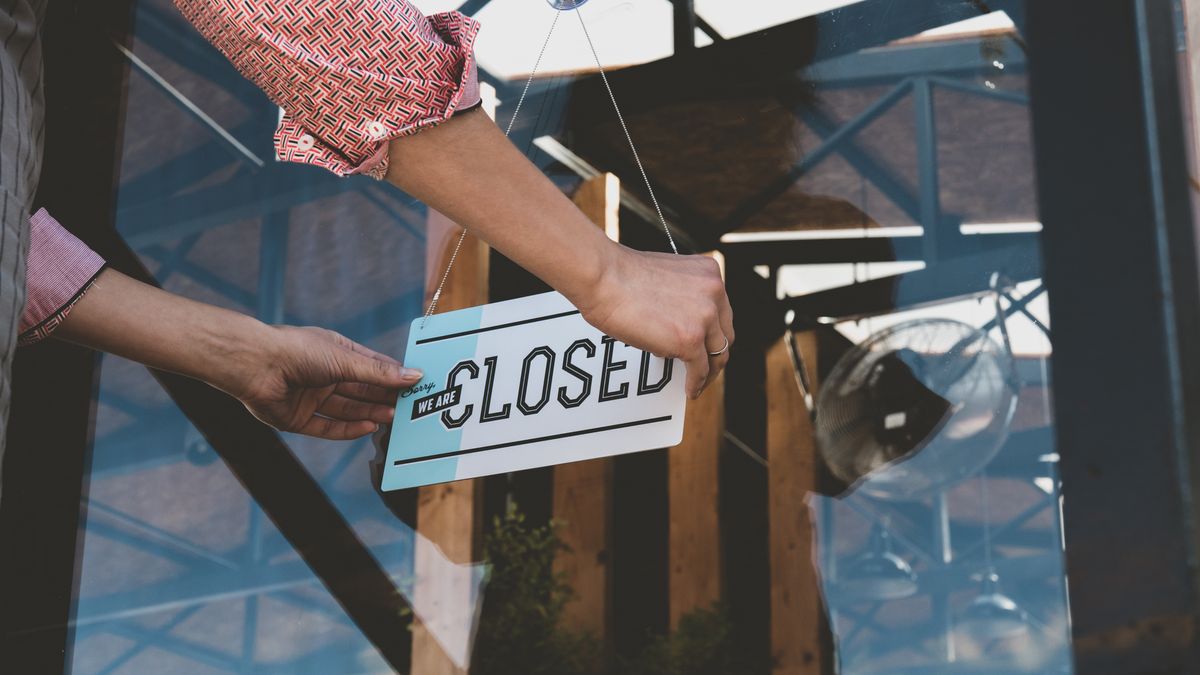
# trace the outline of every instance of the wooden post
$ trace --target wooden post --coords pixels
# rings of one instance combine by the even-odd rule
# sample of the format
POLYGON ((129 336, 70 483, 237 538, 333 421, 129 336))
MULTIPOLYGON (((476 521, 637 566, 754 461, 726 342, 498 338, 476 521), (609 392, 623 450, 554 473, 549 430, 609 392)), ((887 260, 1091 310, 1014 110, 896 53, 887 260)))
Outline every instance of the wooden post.
MULTIPOLYGON (((576 598, 564 608, 564 622, 572 628, 589 632, 601 642, 608 638, 611 615, 611 569, 610 556, 612 517, 612 460, 608 457, 554 467, 553 510, 554 518, 564 522, 559 534, 570 550, 560 554, 555 561, 555 571, 562 574, 576 594, 576 598)), ((615 175, 606 173, 585 181, 574 197, 575 204, 613 240, 619 239, 619 203, 620 183, 615 175)))
POLYGON ((724 430, 724 376, 723 372, 705 391, 699 399, 688 402, 682 443, 668 451, 669 540, 668 545, 669 576, 668 603, 670 626, 672 630, 678 627, 680 619, 690 611, 709 608, 721 599, 723 571, 719 525, 719 462, 724 430))
MULTIPOLYGON (((816 487, 817 469, 815 441, 812 424, 796 381, 791 358, 785 336, 770 346, 766 358, 767 415, 768 497, 771 626, 772 654, 775 660, 773 675, 806 675, 830 672, 831 655, 826 650, 826 620, 819 589, 814 525, 806 500, 807 494, 816 487)), ((812 333, 799 333, 796 340, 808 371, 809 382, 816 388, 817 337, 812 333)))
MULTIPOLYGON (((460 565, 479 561, 482 526, 482 480, 466 480, 418 488, 417 532, 414 555, 414 604, 436 607, 442 603, 455 609, 447 611, 447 620, 461 621, 462 616, 459 605, 476 601, 468 595, 472 588, 446 572, 445 558, 460 565)), ((489 247, 483 242, 469 233, 464 241, 439 299, 438 311, 443 312, 476 306, 487 302, 489 247)), ((446 269, 462 229, 443 215, 431 209, 427 219, 426 244, 426 304, 431 299, 446 269)), ((415 621, 413 627, 412 672, 424 675, 461 675, 467 672, 438 643, 433 634, 422 621, 415 621)), ((494 115, 494 91, 483 91, 483 96, 490 115, 494 115)), ((438 613, 433 611, 427 620, 438 621, 438 613)))

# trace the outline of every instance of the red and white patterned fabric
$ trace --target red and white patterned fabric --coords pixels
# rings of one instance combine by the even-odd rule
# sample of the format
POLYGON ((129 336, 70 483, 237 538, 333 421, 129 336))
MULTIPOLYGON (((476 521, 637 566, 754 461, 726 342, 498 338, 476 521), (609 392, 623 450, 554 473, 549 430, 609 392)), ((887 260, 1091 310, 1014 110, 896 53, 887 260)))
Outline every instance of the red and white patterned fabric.
MULTIPOLYGON (((480 97, 472 47, 480 25, 456 11, 426 17, 405 0, 174 0, 182 13, 248 78, 285 111, 274 138, 279 159, 318 165, 340 175, 363 173, 379 179, 386 173, 388 141, 446 120, 457 111, 477 105, 480 97)), ((30 344, 44 338, 59 326, 105 266, 103 259, 60 226, 44 209, 31 216, 30 250, 27 265, 27 301, 19 323, 19 344, 30 344)))
POLYGON ((45 209, 41 209, 30 218, 30 247, 26 270, 26 304, 19 320, 19 345, 27 345, 43 339, 60 325, 74 305, 90 287, 105 265, 104 259, 64 229, 45 209))
POLYGON ((363 173, 381 179, 387 169, 387 141, 448 119, 456 110, 474 106, 479 100, 476 68, 472 49, 479 23, 455 11, 425 17, 406 0, 174 0, 181 13, 245 75, 285 111, 274 138, 280 160, 315 164, 340 175, 363 173))

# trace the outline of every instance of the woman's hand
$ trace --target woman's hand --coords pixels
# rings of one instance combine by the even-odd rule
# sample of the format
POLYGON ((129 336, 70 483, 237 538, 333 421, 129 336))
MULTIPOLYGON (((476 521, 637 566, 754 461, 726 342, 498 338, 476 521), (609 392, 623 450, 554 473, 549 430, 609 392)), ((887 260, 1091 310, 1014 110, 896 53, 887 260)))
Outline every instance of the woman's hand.
POLYGON ((687 392, 693 398, 698 397, 705 387, 727 364, 729 353, 725 340, 732 346, 734 339, 732 312, 717 262, 710 257, 641 252, 617 246, 599 281, 590 292, 572 299, 587 321, 610 336, 663 357, 680 358, 687 365, 687 392), (715 352, 723 352, 717 356, 709 356, 715 352))
POLYGON ((423 375, 419 371, 405 368, 395 360, 364 347, 335 332, 319 328, 279 326, 271 329, 274 335, 263 354, 270 356, 255 366, 245 370, 240 382, 225 389, 239 399, 256 418, 280 430, 335 440, 356 438, 371 433, 392 420, 399 389, 416 384, 423 375))
POLYGON ((611 242, 539 169, 527 159, 481 111, 462 113, 437 126, 391 141, 387 179, 466 228, 570 299, 594 326, 631 345, 662 356, 680 357, 688 367, 688 393, 694 397, 728 362, 725 340, 733 341, 732 314, 716 262, 704 257, 640 253, 611 242), (720 351, 722 355, 710 358, 708 353, 720 351))
POLYGON ((56 331, 54 336, 128 358, 149 366, 199 379, 238 398, 258 419, 278 429, 336 440, 360 437, 391 421, 399 389, 419 382, 421 372, 405 368, 391 358, 372 351, 332 331, 317 328, 273 327, 243 314, 184 298, 142 283, 110 269, 103 271, 56 331))

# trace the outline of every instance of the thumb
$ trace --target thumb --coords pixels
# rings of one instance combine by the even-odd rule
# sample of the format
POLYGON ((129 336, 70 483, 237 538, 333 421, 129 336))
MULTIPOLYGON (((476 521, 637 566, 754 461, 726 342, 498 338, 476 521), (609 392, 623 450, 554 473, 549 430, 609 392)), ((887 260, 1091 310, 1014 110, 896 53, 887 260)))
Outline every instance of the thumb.
POLYGON ((423 376, 421 371, 405 367, 395 360, 379 355, 375 357, 365 355, 345 348, 341 353, 340 367, 344 381, 357 382, 388 388, 397 388, 410 386, 417 383, 423 376))

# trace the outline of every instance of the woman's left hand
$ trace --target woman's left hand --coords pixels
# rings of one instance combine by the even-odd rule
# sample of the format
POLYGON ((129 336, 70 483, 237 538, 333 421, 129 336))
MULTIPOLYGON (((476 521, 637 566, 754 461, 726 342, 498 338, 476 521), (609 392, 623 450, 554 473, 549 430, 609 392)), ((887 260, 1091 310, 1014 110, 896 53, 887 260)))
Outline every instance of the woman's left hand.
POLYGON ((280 430, 335 440, 353 439, 375 432, 381 425, 391 422, 399 390, 416 384, 422 377, 420 371, 406 368, 393 359, 364 347, 333 331, 312 327, 277 326, 270 329, 276 334, 268 353, 272 355, 243 385, 230 393, 239 398, 256 418, 280 430))

